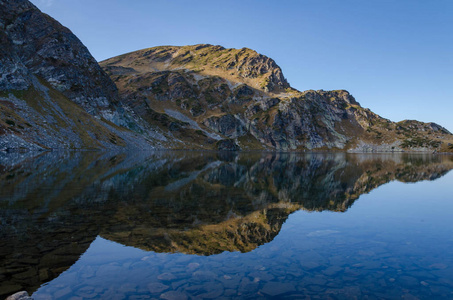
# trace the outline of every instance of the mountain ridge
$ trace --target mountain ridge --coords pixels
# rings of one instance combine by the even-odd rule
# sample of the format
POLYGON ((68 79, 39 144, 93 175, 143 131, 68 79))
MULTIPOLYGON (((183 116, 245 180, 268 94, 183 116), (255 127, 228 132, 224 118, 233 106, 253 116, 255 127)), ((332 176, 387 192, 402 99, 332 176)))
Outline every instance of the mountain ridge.
POLYGON ((202 44, 181 46, 160 46, 134 51, 109 59, 103 61, 103 63, 108 64, 110 60, 115 60, 115 58, 127 57, 132 60, 131 65, 138 61, 132 59, 136 56, 146 58, 153 63, 148 66, 135 64, 134 69, 138 71, 145 72, 152 70, 168 71, 177 70, 181 68, 188 68, 202 75, 206 72, 209 75, 219 73, 222 77, 241 82, 245 79, 249 79, 253 88, 261 88, 267 91, 276 91, 290 87, 281 69, 274 60, 255 51, 249 48, 244 47, 240 49, 228 48, 219 45, 202 44))
MULTIPOLYGON (((291 87, 275 61, 247 48, 229 49, 216 45, 200 44, 187 46, 158 46, 128 53, 102 61, 101 66, 117 85, 122 99, 139 115, 146 119, 150 110, 154 118, 174 118, 168 122, 174 125, 183 119, 175 117, 181 115, 197 124, 198 136, 194 127, 178 124, 185 132, 179 136, 175 127, 168 131, 195 148, 236 150, 241 149, 312 150, 334 150, 362 152, 423 151, 451 151, 452 134, 439 124, 407 120, 394 122, 384 118, 361 106, 347 90, 328 91, 318 90, 299 91, 291 87), (210 139, 208 134, 217 134, 221 139, 210 139), (188 142, 188 135, 193 139, 188 142)), ((147 118, 149 122, 165 130, 171 127, 147 118)))
POLYGON ((0 150, 103 149, 180 149, 314 151, 318 150, 366 152, 420 151, 425 152, 453 152, 453 137, 449 131, 437 124, 406 120, 396 123, 381 117, 360 105, 350 93, 344 90, 328 91, 299 91, 291 87, 275 60, 248 48, 234 49, 216 45, 202 44, 186 46, 159 46, 136 51, 111 58, 98 64, 89 51, 71 31, 49 16, 43 13, 27 0, 8 1, 0 0, 0 146, 0 150))

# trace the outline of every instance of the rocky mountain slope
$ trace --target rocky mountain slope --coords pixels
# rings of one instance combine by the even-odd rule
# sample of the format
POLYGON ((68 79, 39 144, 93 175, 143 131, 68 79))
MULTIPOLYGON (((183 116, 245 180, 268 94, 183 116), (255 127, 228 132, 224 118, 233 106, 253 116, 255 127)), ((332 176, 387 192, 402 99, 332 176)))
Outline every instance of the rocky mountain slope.
POLYGON ((88 50, 72 32, 47 15, 43 13, 27 0, 8 1, 0 1, 0 150, 12 148, 35 149, 76 148, 74 149, 127 147, 136 148, 150 148, 151 144, 159 145, 159 140, 166 140, 147 126, 121 103, 116 86, 100 67, 88 50), (132 129, 142 134, 134 133, 127 129, 132 129))
POLYGON ((381 117, 360 105, 351 94, 344 90, 330 91, 310 91, 301 92, 291 88, 283 75, 282 71, 274 61, 249 49, 226 49, 220 46, 206 45, 182 46, 163 46, 141 50, 111 58, 100 63, 118 87, 122 100, 151 125, 156 126, 183 143, 188 148, 223 149, 331 150, 366 151, 453 151, 453 136, 444 128, 436 124, 408 120, 396 123, 381 117))

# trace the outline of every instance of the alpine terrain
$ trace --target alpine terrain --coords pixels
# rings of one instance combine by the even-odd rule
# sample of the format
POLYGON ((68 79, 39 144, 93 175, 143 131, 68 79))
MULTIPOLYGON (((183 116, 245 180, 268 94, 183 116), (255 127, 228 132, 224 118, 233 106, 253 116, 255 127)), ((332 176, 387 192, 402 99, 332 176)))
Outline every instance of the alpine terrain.
POLYGON ((355 152, 382 151, 452 151, 453 137, 449 131, 434 123, 425 123, 409 120, 396 123, 384 118, 361 106, 350 93, 344 90, 327 91, 319 90, 299 91, 291 88, 275 61, 248 48, 236 49, 226 49, 222 47, 204 44, 191 46, 164 46, 145 49, 112 58, 99 63, 117 85, 123 102, 152 126, 160 128, 189 148, 224 149, 333 150, 346 150, 355 152))
POLYGON ((0 150, 97 149, 205 149, 240 150, 257 149, 280 150, 334 150, 360 152, 393 151, 453 151, 453 137, 449 131, 436 124, 408 120, 396 123, 381 117, 360 105, 348 91, 299 91, 291 88, 282 71, 275 61, 250 49, 226 49, 220 46, 207 45, 154 47, 111 58, 98 64, 88 50, 74 34, 51 17, 43 13, 27 0, 0 0, 0 150))

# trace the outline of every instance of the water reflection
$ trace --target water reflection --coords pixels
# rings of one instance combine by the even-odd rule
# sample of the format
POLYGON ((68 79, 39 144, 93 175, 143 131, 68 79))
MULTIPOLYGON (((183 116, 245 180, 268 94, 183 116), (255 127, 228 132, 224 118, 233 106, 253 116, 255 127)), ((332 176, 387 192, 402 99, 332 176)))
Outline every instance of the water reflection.
MULTIPOLYGON (((189 152, 176 151, 172 152, 142 152, 130 154, 122 153, 78 152, 46 153, 36 157, 29 157, 25 154, 3 154, 0 158, 0 216, 1 220, 0 271, 0 297, 22 290, 32 293, 44 283, 52 280, 71 267, 90 246, 97 245, 105 250, 119 244, 136 248, 140 261, 144 256, 140 249, 156 258, 159 253, 179 253, 177 259, 184 260, 184 254, 207 256, 221 253, 225 251, 246 253, 274 240, 290 214, 299 210, 345 212, 360 196, 389 181, 414 182, 440 178, 453 168, 453 159, 447 156, 417 155, 354 155, 342 154, 240 153, 189 152)), ((179 290, 170 288, 171 279, 166 280, 161 278, 151 285, 158 292, 162 284, 168 287, 160 291, 179 290)), ((330 237, 336 230, 316 230, 309 233, 309 237, 330 237)), ((282 283, 261 295, 273 296, 272 290, 286 286, 282 283)), ((102 294, 89 290, 93 297, 102 294)), ((72 295, 69 291, 60 297, 72 295)), ((237 282, 236 294, 241 283, 237 282)), ((193 267, 201 264, 193 261, 193 267)))

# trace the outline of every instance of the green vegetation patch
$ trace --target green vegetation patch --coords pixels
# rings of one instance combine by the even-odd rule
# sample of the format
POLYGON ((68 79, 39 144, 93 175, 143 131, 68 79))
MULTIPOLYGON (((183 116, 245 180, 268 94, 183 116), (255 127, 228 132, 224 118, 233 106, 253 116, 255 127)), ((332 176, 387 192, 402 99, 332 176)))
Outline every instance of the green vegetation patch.
POLYGON ((414 137, 404 140, 401 145, 402 148, 406 148, 423 147, 430 147, 437 148, 440 146, 441 142, 439 141, 431 140, 427 138, 423 137, 417 137, 414 137))

